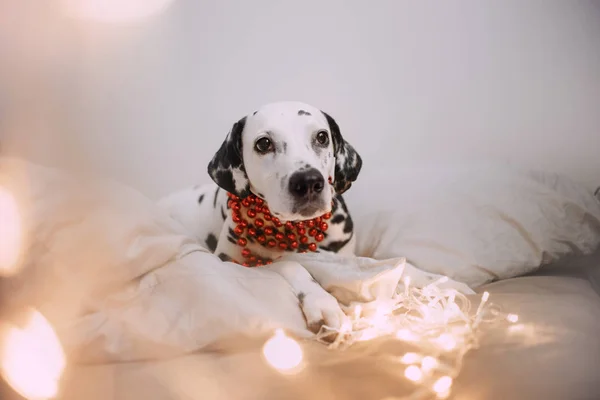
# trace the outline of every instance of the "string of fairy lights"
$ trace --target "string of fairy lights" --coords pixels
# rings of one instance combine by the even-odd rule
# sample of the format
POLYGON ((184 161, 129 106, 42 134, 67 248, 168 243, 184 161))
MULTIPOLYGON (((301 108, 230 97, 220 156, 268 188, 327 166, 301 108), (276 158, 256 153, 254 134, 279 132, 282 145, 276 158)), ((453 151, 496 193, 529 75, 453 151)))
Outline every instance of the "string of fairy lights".
MULTIPOLYGON (((503 321, 509 326, 517 323, 519 319, 516 314, 506 314, 489 301, 489 292, 484 292, 476 310, 472 313, 470 299, 453 289, 443 289, 440 285, 449 279, 445 277, 422 288, 411 286, 408 278, 403 279, 404 287, 388 301, 375 301, 371 303, 354 305, 340 329, 334 329, 324 326, 314 339, 334 350, 343 351, 359 342, 372 341, 369 346, 363 346, 362 356, 376 353, 402 372, 403 380, 402 385, 412 385, 413 389, 410 394, 402 399, 418 400, 425 399, 445 399, 450 395, 454 381, 461 371, 465 355, 479 345, 478 334, 483 323, 503 321), (386 346, 386 352, 381 352, 378 345, 384 342, 372 339, 391 337, 402 342, 411 350, 400 354, 390 354, 386 346)), ((263 346, 263 356, 267 363, 283 374, 296 374, 306 367, 301 344, 279 329, 263 346)), ((334 364, 348 361, 343 358, 335 358, 334 364)), ((389 397, 384 400, 400 400, 400 398, 389 397)))

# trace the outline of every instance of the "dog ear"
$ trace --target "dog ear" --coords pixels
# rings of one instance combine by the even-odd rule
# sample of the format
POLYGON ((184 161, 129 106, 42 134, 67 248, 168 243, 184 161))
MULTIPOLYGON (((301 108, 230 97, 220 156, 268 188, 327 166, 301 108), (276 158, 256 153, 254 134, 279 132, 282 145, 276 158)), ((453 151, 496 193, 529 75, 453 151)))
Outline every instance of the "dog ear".
POLYGON ((242 151, 242 134, 246 121, 246 116, 235 123, 233 125, 225 140, 208 165, 208 173, 214 182, 223 189, 241 198, 247 197, 250 193, 250 189, 249 180, 244 165, 242 151))
POLYGON ((338 125, 332 117, 326 113, 322 112, 327 120, 331 133, 334 150, 335 163, 334 184, 334 188, 337 194, 342 194, 350 188, 352 183, 357 179, 362 166, 362 160, 360 156, 350 144, 343 139, 338 125))

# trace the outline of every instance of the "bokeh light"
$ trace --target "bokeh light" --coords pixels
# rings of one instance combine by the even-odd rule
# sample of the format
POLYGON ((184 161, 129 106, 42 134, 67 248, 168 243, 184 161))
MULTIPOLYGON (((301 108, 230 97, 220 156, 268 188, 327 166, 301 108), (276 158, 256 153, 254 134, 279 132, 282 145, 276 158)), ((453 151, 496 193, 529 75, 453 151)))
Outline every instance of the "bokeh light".
POLYGON ((3 377, 12 388, 23 397, 33 400, 53 398, 57 394, 59 381, 65 366, 65 357, 59 341, 49 322, 38 312, 31 309, 28 316, 28 320, 23 327, 9 326, 0 341, 1 372, 3 377))
POLYGON ((128 23, 135 23, 157 15, 165 11, 171 4, 175 0, 61 0, 62 6, 66 14, 79 19, 105 23, 115 23, 119 24, 128 23))

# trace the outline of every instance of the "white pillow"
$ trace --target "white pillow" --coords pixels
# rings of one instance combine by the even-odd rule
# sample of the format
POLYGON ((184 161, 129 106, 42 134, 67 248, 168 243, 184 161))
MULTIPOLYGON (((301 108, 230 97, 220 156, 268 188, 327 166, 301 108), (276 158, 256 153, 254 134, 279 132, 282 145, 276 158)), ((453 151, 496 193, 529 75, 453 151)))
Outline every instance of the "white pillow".
POLYGON ((364 170, 360 179, 348 193, 347 201, 355 220, 359 255, 381 259, 403 256, 412 264, 429 272, 445 275, 474 287, 494 280, 510 278, 530 272, 565 255, 594 252, 600 242, 600 202, 585 187, 557 174, 522 170, 508 166, 478 165, 446 166, 413 167, 409 170, 383 166, 364 170))

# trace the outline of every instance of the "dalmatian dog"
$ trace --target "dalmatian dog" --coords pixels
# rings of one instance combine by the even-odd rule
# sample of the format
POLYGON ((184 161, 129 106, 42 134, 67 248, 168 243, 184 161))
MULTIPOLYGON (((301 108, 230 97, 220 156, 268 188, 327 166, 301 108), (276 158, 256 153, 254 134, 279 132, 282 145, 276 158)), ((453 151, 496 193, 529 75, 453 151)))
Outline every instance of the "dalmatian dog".
POLYGON ((282 275, 295 291, 310 330, 317 331, 323 324, 338 329, 343 322, 344 314, 336 299, 318 284, 303 266, 295 262, 276 260, 287 251, 308 250, 308 245, 291 241, 279 246, 270 246, 260 235, 268 229, 260 225, 241 226, 239 215, 250 213, 246 208, 236 215, 234 207, 249 206, 249 199, 268 206, 269 219, 279 222, 283 233, 289 234, 285 227, 300 221, 315 220, 322 225, 325 220, 327 227, 320 236, 311 233, 320 240, 312 246, 312 251, 354 255, 355 239, 352 219, 342 196, 357 178, 362 166, 361 158, 354 148, 344 139, 337 123, 330 115, 310 105, 298 102, 279 102, 266 105, 234 123, 224 141, 208 165, 208 173, 214 183, 187 189, 163 198, 159 203, 207 248, 224 261, 243 263, 250 253, 269 264, 260 267, 271 269, 282 275), (253 235, 243 235, 253 229, 253 235))

